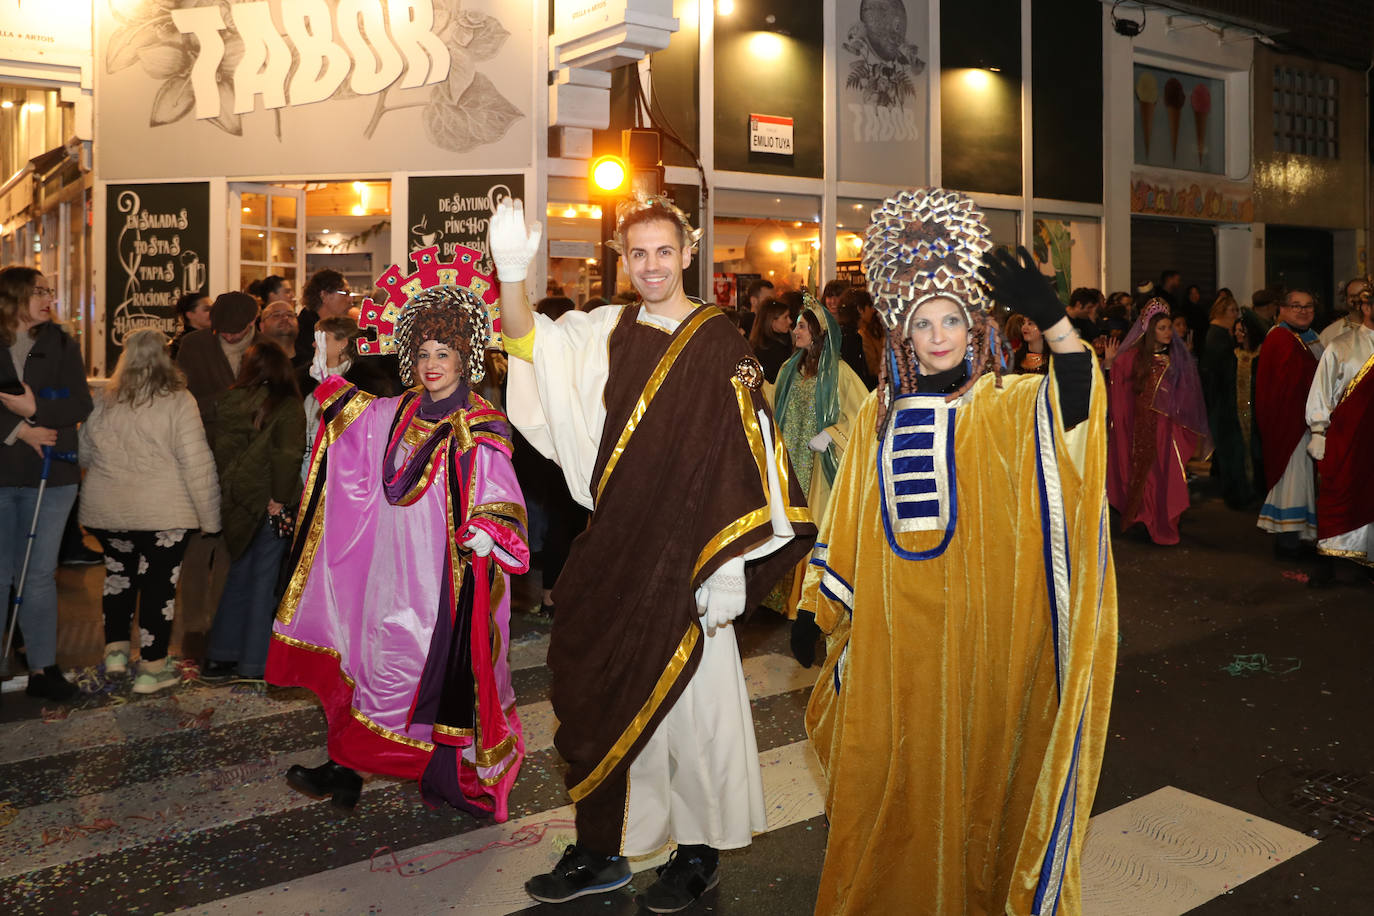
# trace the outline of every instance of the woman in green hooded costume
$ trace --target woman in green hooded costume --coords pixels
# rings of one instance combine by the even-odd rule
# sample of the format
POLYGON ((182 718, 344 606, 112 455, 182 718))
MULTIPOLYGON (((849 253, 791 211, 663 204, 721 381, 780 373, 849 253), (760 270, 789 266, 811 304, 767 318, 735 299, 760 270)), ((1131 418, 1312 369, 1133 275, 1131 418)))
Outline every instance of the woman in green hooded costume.
MULTIPOLYGON (((807 495, 808 506, 818 527, 824 518, 832 484, 849 437, 851 423, 869 392, 858 376, 841 358, 841 331, 835 317, 809 294, 791 334, 796 349, 779 371, 777 381, 770 394, 774 415, 795 476, 807 495)), ((802 562, 774 588, 764 604, 790 618, 795 618, 806 564, 802 562)))

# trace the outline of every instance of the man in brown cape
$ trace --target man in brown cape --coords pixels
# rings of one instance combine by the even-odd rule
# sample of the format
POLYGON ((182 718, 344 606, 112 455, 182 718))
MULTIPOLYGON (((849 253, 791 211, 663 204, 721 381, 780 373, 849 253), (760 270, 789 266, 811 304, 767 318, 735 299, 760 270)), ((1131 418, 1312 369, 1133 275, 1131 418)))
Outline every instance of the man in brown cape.
POLYGON ((491 221, 490 248, 501 284, 503 334, 511 359, 508 405, 512 421, 535 447, 560 464, 574 499, 595 511, 588 530, 575 541, 553 597, 558 611, 549 649, 556 747, 568 764, 567 787, 576 807, 577 839, 552 871, 526 882, 527 893, 540 902, 557 903, 622 887, 632 875, 626 856, 648 854, 675 840, 679 846, 641 901, 654 913, 683 910, 719 881, 718 850, 745 846, 766 823, 751 713, 731 620, 759 601, 775 581, 808 552, 816 532, 762 396, 763 371, 730 321, 717 308, 689 300, 681 286, 698 234, 665 198, 634 199, 622 208, 615 239, 642 304, 568 313, 556 322, 530 312, 522 281, 539 242, 539 226, 527 231, 520 202, 502 204, 491 221))

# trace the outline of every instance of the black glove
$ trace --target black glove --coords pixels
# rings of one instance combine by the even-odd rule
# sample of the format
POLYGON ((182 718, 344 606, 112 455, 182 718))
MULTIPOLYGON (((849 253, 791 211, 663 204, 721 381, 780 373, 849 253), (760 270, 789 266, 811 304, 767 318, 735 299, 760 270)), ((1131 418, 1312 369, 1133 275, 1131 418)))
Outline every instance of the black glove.
POLYGON ((1044 332, 1068 314, 1047 278, 1037 269, 1029 252, 1019 245, 1017 251, 1019 261, 1004 250, 988 253, 979 271, 994 300, 1033 321, 1044 332))
POLYGON ((816 657, 816 646, 821 636, 821 629, 816 625, 814 613, 800 610, 792 626, 790 637, 791 652, 802 667, 809 668, 814 665, 816 657))

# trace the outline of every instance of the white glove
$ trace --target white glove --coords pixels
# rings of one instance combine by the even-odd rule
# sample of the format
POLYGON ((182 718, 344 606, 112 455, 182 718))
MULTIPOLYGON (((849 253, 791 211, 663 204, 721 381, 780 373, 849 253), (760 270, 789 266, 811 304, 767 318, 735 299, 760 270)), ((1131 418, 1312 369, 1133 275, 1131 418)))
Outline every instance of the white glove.
POLYGON ((832 438, 828 432, 822 430, 808 442, 808 446, 812 451, 819 452, 823 452, 827 450, 832 443, 832 438))
POLYGON ((314 330, 314 355, 309 372, 310 376, 318 382, 322 382, 330 375, 326 362, 326 333, 321 330, 314 330))
POLYGON ((1323 461, 1325 452, 1325 435, 1322 433, 1313 433, 1308 444, 1307 449, 1308 454, 1316 461, 1323 461))
POLYGON ((537 221, 526 227, 522 201, 505 199, 498 206, 489 223, 488 240, 489 250, 500 281, 505 282, 525 281, 529 263, 538 249, 542 232, 542 224, 537 221))
POLYGON ((697 591, 696 597, 699 613, 703 620, 704 627, 709 634, 728 624, 744 612, 746 599, 743 556, 729 559, 709 577, 697 591))
POLYGON ((495 541, 489 533, 479 528, 469 526, 467 530, 467 536, 459 542, 470 549, 477 557, 485 557, 490 555, 495 546, 495 541))

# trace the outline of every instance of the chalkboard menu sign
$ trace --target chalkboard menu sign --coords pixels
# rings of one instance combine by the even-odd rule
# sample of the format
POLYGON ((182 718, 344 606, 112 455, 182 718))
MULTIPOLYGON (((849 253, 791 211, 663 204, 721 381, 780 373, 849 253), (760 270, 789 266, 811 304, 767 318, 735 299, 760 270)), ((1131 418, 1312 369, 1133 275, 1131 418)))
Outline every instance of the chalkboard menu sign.
POLYGON ((207 292, 210 194, 207 182, 107 186, 106 278, 107 366, 112 371, 128 335, 142 328, 154 328, 174 337, 181 324, 174 305, 185 292, 207 292))
MULTIPOLYGON (((409 178, 409 251, 438 244, 442 261, 451 261, 456 247, 461 245, 481 252, 483 256, 479 269, 483 273, 494 273, 487 246, 487 232, 490 216, 500 201, 509 198, 524 198, 524 175, 518 174, 413 177, 409 178)), ((526 210, 528 221, 542 220, 543 215, 526 210)))

